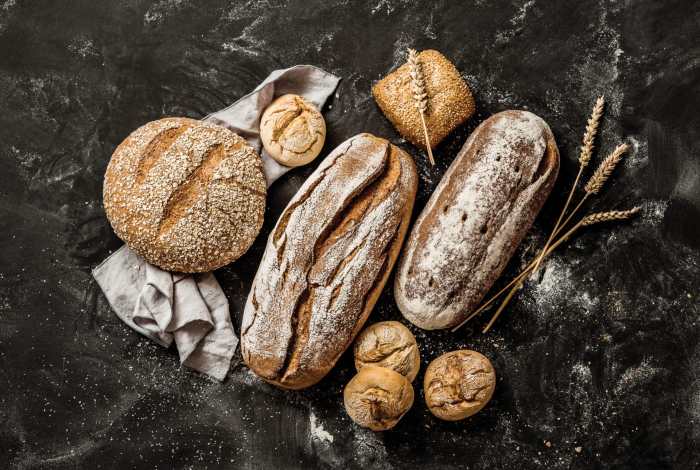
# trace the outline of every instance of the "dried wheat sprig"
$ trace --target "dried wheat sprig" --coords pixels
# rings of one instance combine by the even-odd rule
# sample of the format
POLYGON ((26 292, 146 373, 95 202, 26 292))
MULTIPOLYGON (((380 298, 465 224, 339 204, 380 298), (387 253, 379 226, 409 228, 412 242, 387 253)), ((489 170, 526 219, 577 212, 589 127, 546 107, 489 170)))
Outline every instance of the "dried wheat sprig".
POLYGON ((597 132, 598 125, 603 112, 604 104, 604 99, 601 95, 596 101, 591 115, 587 123, 586 129, 584 134, 579 161, 581 167, 587 166, 591 159, 595 136, 597 132))
POLYGON ((435 165, 425 119, 425 114, 427 114, 428 99, 423 72, 419 62, 419 58, 415 49, 408 48, 408 63, 410 68, 410 72, 412 91, 412 96, 417 110, 419 114, 424 134, 425 141, 429 159, 431 165, 435 165))
MULTIPOLYGON (((583 227, 599 223, 611 221, 629 219, 641 210, 638 206, 628 210, 600 212, 591 214, 584 217, 547 249, 544 255, 546 257, 557 247, 565 241, 579 229, 583 227)), ((522 273, 507 286, 489 300, 486 306, 493 302, 502 292, 510 286, 518 282, 518 287, 522 284, 522 280, 530 273, 535 271, 539 265, 533 261, 522 273)), ((514 287, 508 295, 482 331, 482 333, 487 333, 500 315, 514 294, 518 289, 514 287)), ((476 312, 467 317, 469 318, 453 329, 454 331, 467 321, 475 316, 476 312)), ((478 309, 481 311, 485 307, 478 309)))
POLYGON ((600 212, 587 215, 580 222, 580 226, 588 226, 599 223, 611 221, 629 219, 640 211, 641 207, 635 207, 628 210, 600 212))
POLYGON ((600 95, 597 99, 587 123, 579 158, 579 169, 564 206, 551 233, 548 238, 536 262, 536 269, 542 261, 542 257, 558 231, 562 225, 562 221, 567 211, 574 193, 577 187, 583 171, 590 161, 595 137, 604 108, 604 97, 600 95))
POLYGON ((593 175, 585 186, 585 192, 588 194, 596 194, 600 191, 604 184, 610 176, 617 165, 621 160, 624 154, 630 147, 626 144, 621 144, 615 148, 611 154, 604 160, 596 170, 593 175))

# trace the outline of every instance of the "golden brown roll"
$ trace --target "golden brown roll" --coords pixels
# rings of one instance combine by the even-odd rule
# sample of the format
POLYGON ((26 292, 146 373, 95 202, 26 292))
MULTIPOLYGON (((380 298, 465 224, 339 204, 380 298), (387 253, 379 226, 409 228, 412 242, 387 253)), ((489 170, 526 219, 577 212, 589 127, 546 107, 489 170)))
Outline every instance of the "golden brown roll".
POLYGON ((261 140, 266 151, 279 163, 286 166, 296 167, 309 163, 318 156, 325 142, 326 128, 324 119, 320 112, 314 106, 299 95, 287 94, 278 98, 268 106, 261 117, 260 128, 261 140))
POLYGON ((165 118, 148 123, 131 133, 115 150, 106 171, 103 194, 106 214, 116 234, 133 250, 152 264, 169 271, 192 272, 210 271, 232 262, 246 252, 256 237, 262 225, 265 206, 266 190, 262 161, 255 151, 243 138, 221 126, 186 118, 165 118))
POLYGON ((390 369, 374 366, 365 366, 349 381, 344 390, 344 404, 347 412, 351 419, 361 426, 377 431, 383 431, 393 428, 413 404, 414 392, 411 383, 402 375, 390 369))
MULTIPOLYGON (((428 102, 427 113, 425 117, 431 148, 436 147, 445 137, 474 113, 475 105, 470 89, 454 65, 440 52, 433 50, 426 50, 418 53, 418 60, 424 76, 428 102)), ((409 64, 404 64, 375 84, 372 90, 373 96, 382 111, 402 136, 415 145, 424 148, 426 147, 422 124, 413 97, 409 64)))
POLYGON ((420 368, 420 355, 414 335, 402 323, 395 321, 386 321, 373 324, 366 328, 358 337, 355 343, 354 350, 355 365, 358 371, 366 366, 371 365, 388 368, 405 376, 412 382, 415 378, 420 368))
POLYGON ((431 362, 426 370, 424 381, 424 391, 426 403, 432 414, 441 419, 449 421, 457 421, 473 415, 482 409, 492 397, 495 387, 496 376, 493 367, 488 359, 480 353, 469 350, 456 350, 442 355, 431 362))

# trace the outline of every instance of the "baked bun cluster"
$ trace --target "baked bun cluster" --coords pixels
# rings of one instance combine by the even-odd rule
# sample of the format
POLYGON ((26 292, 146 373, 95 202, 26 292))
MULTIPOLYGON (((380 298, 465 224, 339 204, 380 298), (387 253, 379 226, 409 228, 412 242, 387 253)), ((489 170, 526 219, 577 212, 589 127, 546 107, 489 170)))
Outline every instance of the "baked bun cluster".
POLYGON ((372 324, 358 336, 354 349, 355 364, 358 372, 344 388, 344 403, 348 415, 359 425, 377 431, 392 429, 413 404, 414 393, 411 383, 415 378, 420 368, 420 356, 415 338, 408 328, 396 321, 387 321, 372 324))
POLYGON ((261 158, 243 138, 221 126, 186 118, 165 118, 148 123, 132 132, 115 150, 107 167, 103 190, 104 208, 115 233, 134 251, 150 263, 165 270, 191 273, 211 271, 232 262, 246 252, 257 236, 263 222, 266 194, 266 186, 261 158))
POLYGON ((320 153, 325 141, 326 129, 324 118, 316 107, 299 95, 287 94, 278 98, 268 106, 261 117, 260 132, 262 143, 269 155, 282 165, 293 167, 304 165, 315 159, 320 153))

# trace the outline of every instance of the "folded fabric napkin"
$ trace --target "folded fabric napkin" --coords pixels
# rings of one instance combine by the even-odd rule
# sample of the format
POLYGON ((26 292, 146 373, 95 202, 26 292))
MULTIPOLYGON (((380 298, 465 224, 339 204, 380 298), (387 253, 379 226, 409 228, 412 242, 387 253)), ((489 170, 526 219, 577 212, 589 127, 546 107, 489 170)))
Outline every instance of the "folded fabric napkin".
MULTIPOLYGON (((190 275, 165 271, 148 263, 124 245, 93 270, 93 275, 118 317, 136 331, 165 347, 176 344, 181 364, 221 381, 225 378, 238 342, 230 318, 228 302, 222 289, 212 273, 190 275)), ((339 78, 314 66, 299 65, 286 69, 273 71, 255 90, 221 111, 209 115, 203 119, 229 128, 243 137, 260 153, 262 148, 259 133, 259 121, 264 110, 276 97, 289 93, 299 94, 312 103, 320 110, 339 83, 339 78)), ((277 179, 291 169, 278 163, 263 150, 261 154, 268 187, 277 179)))

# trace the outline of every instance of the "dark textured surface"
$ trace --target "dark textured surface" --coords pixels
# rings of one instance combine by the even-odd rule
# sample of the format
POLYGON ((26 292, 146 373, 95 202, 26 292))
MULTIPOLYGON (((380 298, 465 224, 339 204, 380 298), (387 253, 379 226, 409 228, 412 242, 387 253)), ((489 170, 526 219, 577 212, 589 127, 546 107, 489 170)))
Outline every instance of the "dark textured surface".
MULTIPOLYGON (((407 0, 210 2, 167 0, 152 3, 135 0, 71 2, 0 0, 0 456, 1 468, 555 468, 697 468, 700 464, 700 335, 698 299, 700 279, 700 99, 700 3, 689 1, 459 1, 412 2, 407 0), (326 113, 329 134, 327 150, 357 132, 368 131, 391 138, 415 155, 421 171, 418 210, 473 127, 492 112, 525 107, 549 121, 562 151, 562 172, 552 197, 506 273, 508 278, 530 257, 553 222, 576 170, 577 146, 594 96, 605 93, 608 103, 597 159, 626 137, 634 150, 594 206, 621 209, 640 202, 644 214, 631 223, 587 229, 548 261, 542 274, 530 282, 488 336, 477 332, 484 319, 457 333, 415 331, 425 364, 442 352, 467 346, 491 357, 499 377, 493 402, 474 418, 458 423, 439 422, 425 408, 418 375, 415 405, 394 431, 378 434, 353 426, 342 407, 342 388, 354 372, 349 354, 318 386, 304 392, 284 392, 262 383, 237 361, 225 383, 217 384, 178 367, 177 356, 132 332, 113 315, 90 275, 90 269, 121 244, 111 232, 101 206, 102 177, 113 148, 135 127, 167 114, 199 118, 228 104, 255 86, 274 68, 310 62, 344 77, 326 113), (439 49, 454 61, 475 92, 478 114, 437 149, 437 168, 427 169, 423 155, 401 141, 370 99, 370 84, 400 63, 406 46, 439 49)), ((216 274, 230 298, 235 327, 266 235, 280 210, 311 168, 296 170, 272 189, 264 232, 246 257, 216 274)), ((388 289, 370 320, 401 319, 388 289)))

